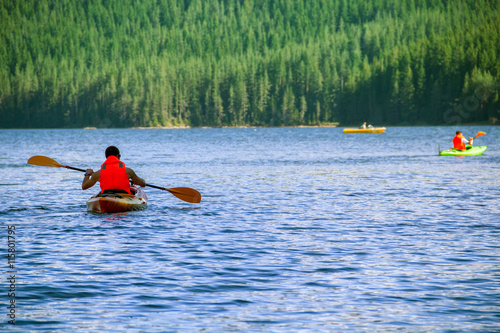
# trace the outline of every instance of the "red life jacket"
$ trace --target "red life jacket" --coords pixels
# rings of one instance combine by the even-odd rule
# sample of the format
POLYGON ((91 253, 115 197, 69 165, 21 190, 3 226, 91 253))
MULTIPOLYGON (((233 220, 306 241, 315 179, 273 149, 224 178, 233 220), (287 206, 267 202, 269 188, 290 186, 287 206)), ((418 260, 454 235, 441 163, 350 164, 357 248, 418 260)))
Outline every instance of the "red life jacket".
POLYGON ((462 141, 463 135, 459 134, 457 134, 453 139, 453 146, 455 149, 466 150, 466 146, 465 145, 462 141))
POLYGON ((100 181, 101 193, 108 189, 120 189, 125 191, 130 194, 130 185, 128 176, 127 176, 125 164, 119 160, 116 156, 109 156, 106 160, 101 166, 100 175, 100 181))

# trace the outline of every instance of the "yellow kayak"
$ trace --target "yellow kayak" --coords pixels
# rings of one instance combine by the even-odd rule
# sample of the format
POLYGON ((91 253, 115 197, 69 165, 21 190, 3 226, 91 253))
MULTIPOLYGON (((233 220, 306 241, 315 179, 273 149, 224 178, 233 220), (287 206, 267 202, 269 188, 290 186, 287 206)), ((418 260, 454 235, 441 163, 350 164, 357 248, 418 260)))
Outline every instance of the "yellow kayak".
POLYGON ((343 133, 382 133, 387 129, 384 127, 380 127, 382 128, 371 128, 361 129, 349 128, 345 128, 343 131, 343 133))

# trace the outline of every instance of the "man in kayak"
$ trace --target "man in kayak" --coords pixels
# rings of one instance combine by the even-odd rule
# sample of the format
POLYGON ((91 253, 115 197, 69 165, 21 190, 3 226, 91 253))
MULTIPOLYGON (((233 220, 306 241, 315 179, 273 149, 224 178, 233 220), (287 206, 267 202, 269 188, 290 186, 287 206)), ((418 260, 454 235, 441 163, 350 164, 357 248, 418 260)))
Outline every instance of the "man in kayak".
POLYGON ((471 137, 468 141, 462 134, 462 131, 456 131, 456 135, 453 139, 453 148, 465 151, 466 149, 466 144, 468 144, 472 145, 473 143, 473 139, 475 139, 471 137))
POLYGON ((126 167, 124 163, 120 159, 120 152, 118 148, 114 146, 110 146, 105 150, 106 161, 101 165, 101 169, 95 172, 91 169, 87 169, 82 184, 82 189, 85 190, 93 186, 96 182, 100 181, 101 193, 107 190, 112 192, 131 193, 129 179, 135 184, 145 187, 146 183, 143 178, 138 177, 132 169, 126 167))

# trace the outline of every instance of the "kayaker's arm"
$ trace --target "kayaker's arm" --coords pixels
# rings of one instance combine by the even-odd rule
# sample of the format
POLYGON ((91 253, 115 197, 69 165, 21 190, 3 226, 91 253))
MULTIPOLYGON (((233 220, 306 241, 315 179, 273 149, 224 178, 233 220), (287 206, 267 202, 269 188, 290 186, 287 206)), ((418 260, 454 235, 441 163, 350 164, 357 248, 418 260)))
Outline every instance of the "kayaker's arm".
POLYGON ((137 176, 135 172, 132 169, 128 168, 127 169, 127 175, 133 182, 133 183, 142 187, 145 187, 146 185, 146 184, 145 180, 137 176))
POLYGON ((97 183, 99 181, 100 177, 100 171, 95 172, 94 173, 92 169, 87 169, 83 180, 82 183, 82 189, 85 190, 91 187, 97 183))
POLYGON ((462 143, 464 144, 468 144, 472 145, 473 139, 475 139, 471 137, 471 139, 470 137, 468 141, 465 137, 462 137, 462 143))

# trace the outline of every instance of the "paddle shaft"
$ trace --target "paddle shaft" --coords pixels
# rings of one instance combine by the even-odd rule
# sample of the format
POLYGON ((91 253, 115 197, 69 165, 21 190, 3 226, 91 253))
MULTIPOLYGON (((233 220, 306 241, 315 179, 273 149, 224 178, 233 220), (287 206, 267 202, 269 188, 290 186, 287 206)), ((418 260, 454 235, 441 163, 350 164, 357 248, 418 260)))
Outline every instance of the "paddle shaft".
MULTIPOLYGON (((201 195, 196 190, 188 188, 171 188, 171 189, 154 185, 148 184, 146 184, 146 186, 158 189, 167 191, 169 192, 180 199, 187 202, 195 203, 199 203, 201 199, 201 195)), ((86 170, 81 169, 69 166, 63 166, 63 167, 74 170, 84 172, 86 172, 86 170)))
POLYGON ((162 190, 167 190, 166 188, 154 185, 148 184, 146 184, 146 186, 162 190))
POLYGON ((86 170, 82 169, 69 166, 63 166, 66 168, 82 172, 86 172, 86 170))
MULTIPOLYGON (((169 190, 163 187, 158 186, 149 184, 146 184, 146 186, 162 190, 169 190)), ((69 166, 63 166, 66 168, 78 171, 85 172, 87 171, 83 169, 82 169, 69 166)))
MULTIPOLYGON (((146 186, 162 190, 165 190, 171 192, 177 192, 175 193, 179 192, 174 189, 170 189, 163 187, 158 186, 149 184, 146 184, 146 186)), ((86 170, 74 167, 68 166, 63 166, 63 167, 74 170, 84 172, 86 172, 86 170)))

